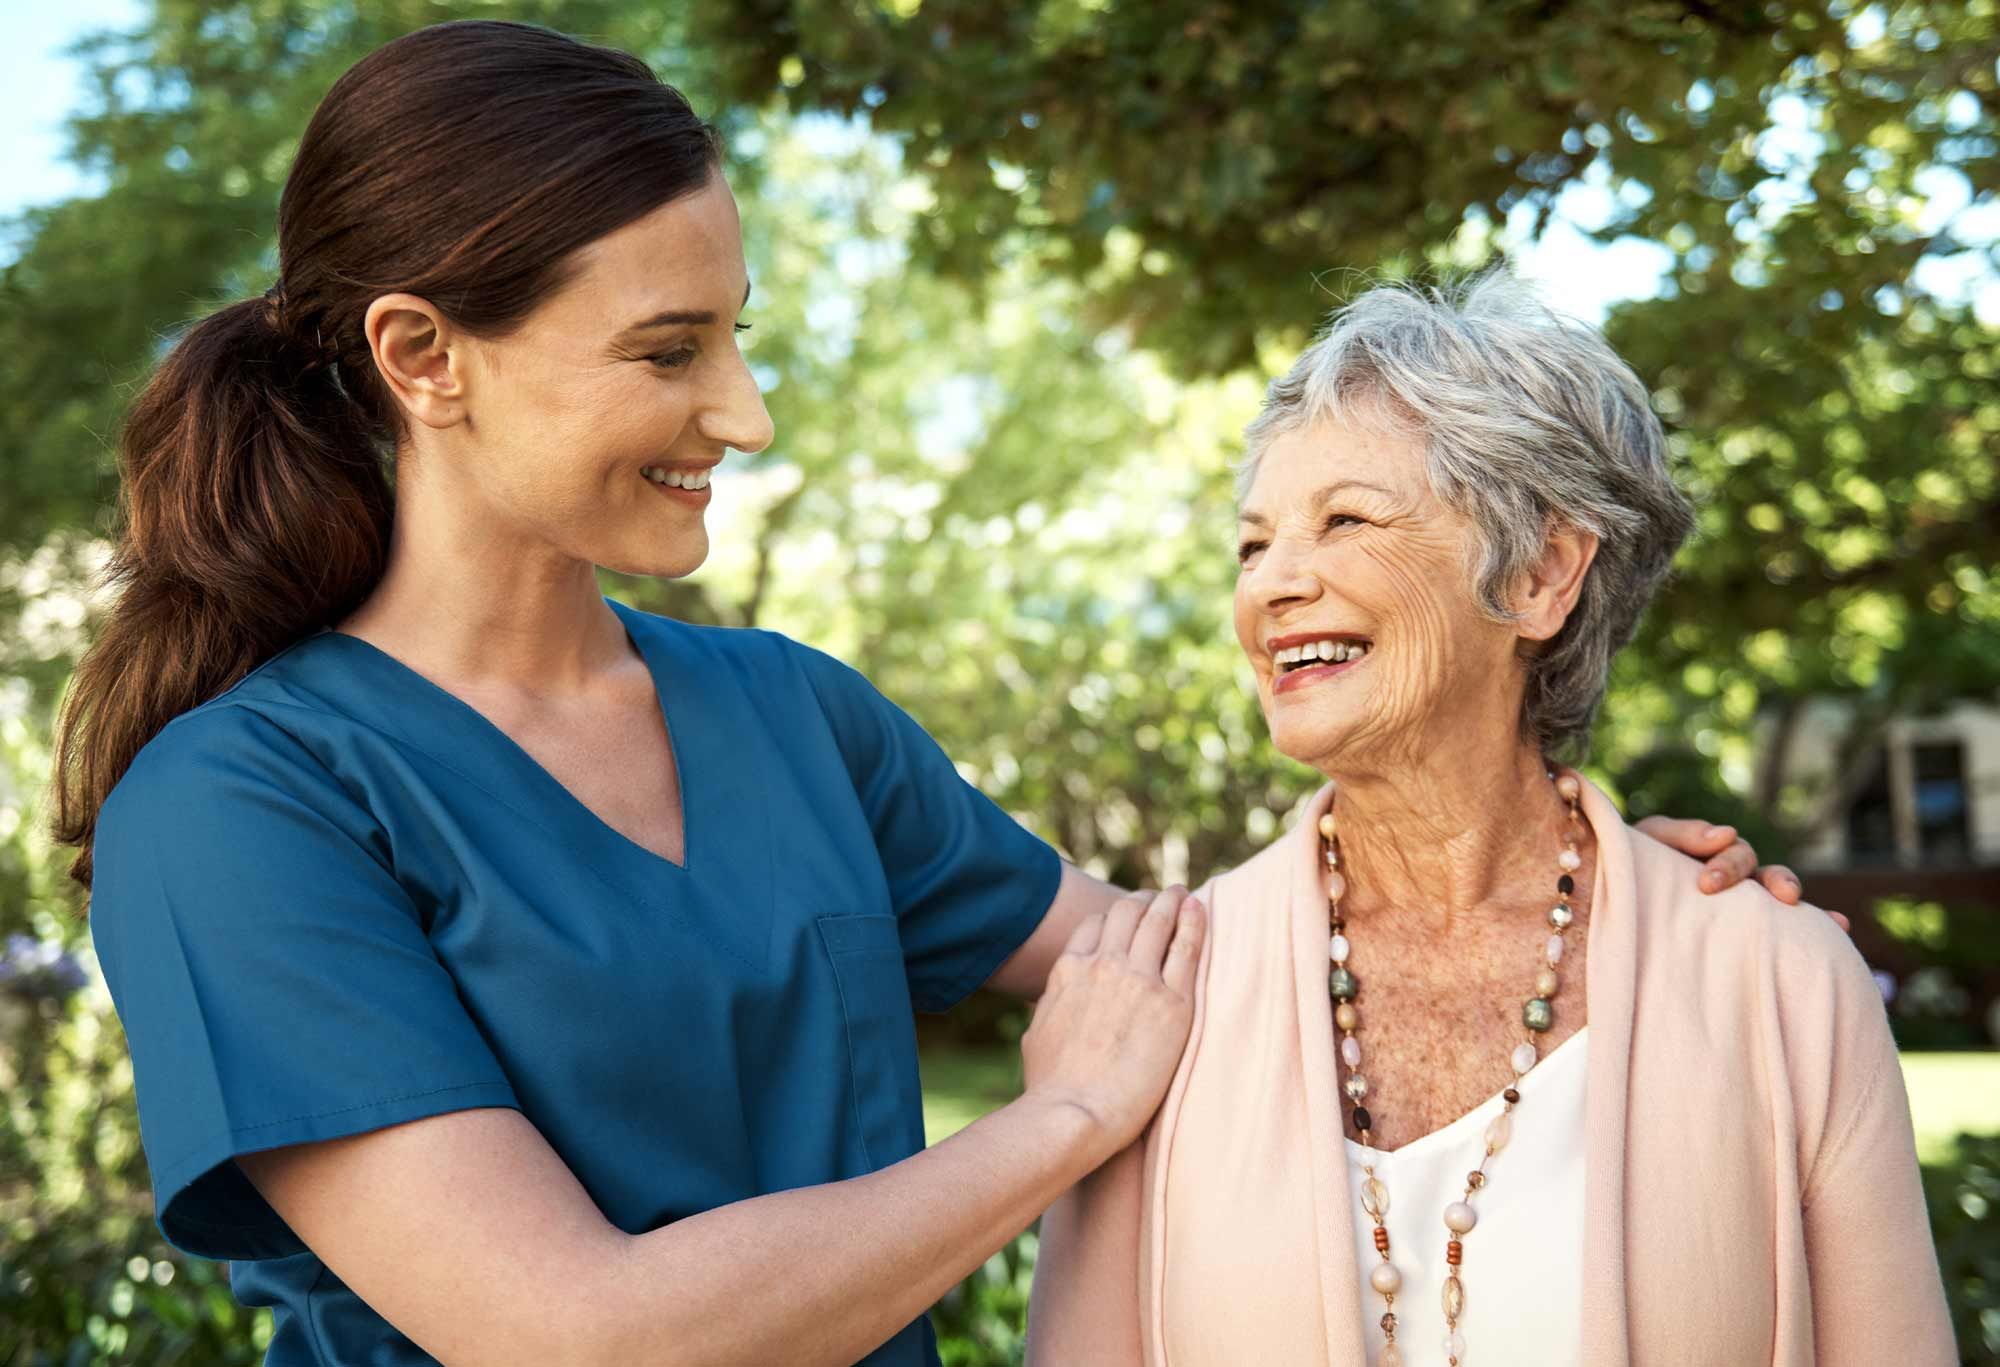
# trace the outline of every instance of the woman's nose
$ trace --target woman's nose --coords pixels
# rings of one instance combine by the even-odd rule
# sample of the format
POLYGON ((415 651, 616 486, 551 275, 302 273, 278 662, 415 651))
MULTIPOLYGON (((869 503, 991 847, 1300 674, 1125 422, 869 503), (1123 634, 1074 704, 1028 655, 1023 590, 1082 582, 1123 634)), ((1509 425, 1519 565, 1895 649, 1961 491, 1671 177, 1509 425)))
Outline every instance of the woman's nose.
POLYGON ((1246 587, 1252 602, 1264 613, 1275 614, 1307 602, 1318 596, 1320 586, 1317 578, 1310 570, 1310 555, 1302 548, 1291 548, 1283 540, 1275 540, 1264 551, 1250 570, 1246 587))
POLYGON ((744 358, 737 354, 723 382, 723 390, 703 413, 702 429, 709 438, 744 454, 754 454, 768 446, 774 437, 774 427, 753 374, 744 358))

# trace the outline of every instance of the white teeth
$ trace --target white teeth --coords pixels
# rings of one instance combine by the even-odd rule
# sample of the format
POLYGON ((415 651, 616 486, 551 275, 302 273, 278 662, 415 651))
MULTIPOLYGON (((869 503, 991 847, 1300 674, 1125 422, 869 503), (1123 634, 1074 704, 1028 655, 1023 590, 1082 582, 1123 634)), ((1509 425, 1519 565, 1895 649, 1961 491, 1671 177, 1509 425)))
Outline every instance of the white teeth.
POLYGON ((708 488, 711 473, 707 470, 671 470, 656 466, 643 468, 641 474, 651 482, 672 487, 696 490, 708 488))
POLYGON ((1367 642, 1326 638, 1317 641, 1273 651, 1273 662, 1280 666, 1289 666, 1317 661, 1338 663, 1360 658, 1371 648, 1367 642))

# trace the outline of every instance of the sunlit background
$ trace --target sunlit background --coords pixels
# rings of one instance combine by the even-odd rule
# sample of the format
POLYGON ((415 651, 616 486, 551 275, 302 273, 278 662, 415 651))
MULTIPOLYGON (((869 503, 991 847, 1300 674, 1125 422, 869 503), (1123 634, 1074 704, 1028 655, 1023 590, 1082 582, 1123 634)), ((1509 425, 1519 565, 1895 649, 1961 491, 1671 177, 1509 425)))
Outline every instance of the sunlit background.
MULTIPOLYGON (((2000 22, 1990 1, 1856 6, 1582 0, 1563 6, 1303 0, 1243 7, 1189 0, 690 0, 671 6, 584 0, 433 4, 412 0, 70 0, 0 8, 0 978, 0 1363, 254 1363, 269 1327, 228 1300, 220 1268, 171 1251, 154 1229, 122 1040, 41 813, 52 711, 97 609, 90 582, 112 528, 109 441, 136 382, 188 319, 272 281, 275 200, 304 121, 331 79, 365 51, 424 22, 476 16, 528 19, 640 52, 726 130, 755 283, 749 351, 779 430, 770 451, 717 472, 712 561, 686 583, 606 582, 633 603, 703 621, 770 626, 842 654, 916 715, 986 791, 1081 864, 1132 884, 1206 878, 1270 840, 1316 781, 1270 752, 1230 634, 1231 462, 1265 381, 1366 278, 1477 268, 1505 255, 1559 307, 1600 324, 1653 387, 1701 526, 1635 646, 1620 660, 1588 768, 1628 805, 1737 822, 1767 856, 1801 868, 1811 900, 1850 914, 1903 1048, 1933 1220, 1966 1361, 2000 1362, 2000 316, 2000 22)), ((1019 1012, 979 998, 922 1029, 933 1140, 1015 1094, 1019 1012)), ((948 1364, 1015 1363, 1035 1238, 1025 1234, 935 1312, 948 1364)))

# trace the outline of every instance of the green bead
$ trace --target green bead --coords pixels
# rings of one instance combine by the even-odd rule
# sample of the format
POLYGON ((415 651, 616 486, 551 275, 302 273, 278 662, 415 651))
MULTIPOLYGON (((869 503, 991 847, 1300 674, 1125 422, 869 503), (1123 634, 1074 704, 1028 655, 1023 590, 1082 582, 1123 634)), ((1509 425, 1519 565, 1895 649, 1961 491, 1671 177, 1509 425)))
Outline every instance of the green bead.
POLYGON ((1533 998, 1524 1003, 1523 1020, 1527 1029, 1538 1032, 1545 1032, 1551 1028, 1554 1022, 1553 1005, 1545 998, 1533 998))
POLYGON ((1329 990, 1333 999, 1341 1001, 1350 1001, 1358 995, 1358 981, 1353 973, 1344 967, 1336 967, 1331 970, 1329 980, 1329 990))

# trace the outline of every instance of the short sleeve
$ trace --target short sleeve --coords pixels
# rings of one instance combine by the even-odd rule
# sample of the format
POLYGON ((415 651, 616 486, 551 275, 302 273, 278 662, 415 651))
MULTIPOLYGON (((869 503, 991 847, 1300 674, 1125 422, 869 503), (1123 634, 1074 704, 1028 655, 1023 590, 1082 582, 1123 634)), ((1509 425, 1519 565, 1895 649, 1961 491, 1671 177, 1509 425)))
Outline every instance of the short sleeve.
POLYGON ((230 704, 185 714, 145 747, 104 804, 96 833, 91 920, 97 955, 131 1048, 141 1128, 161 1231, 173 1246, 202 1257, 249 1259, 288 1256, 306 1249, 231 1161, 238 1154, 357 1133, 452 1110, 517 1104, 514 1092, 429 943, 419 911, 389 869, 387 839, 378 824, 297 738, 260 713, 230 704))
POLYGON ((1061 860, 1054 850, 1017 823, 959 773, 940 747, 917 723, 852 668, 815 649, 794 645, 835 737, 874 836, 898 921, 913 1002, 922 1011, 944 1011, 984 983, 1039 925, 1061 885, 1061 860))

